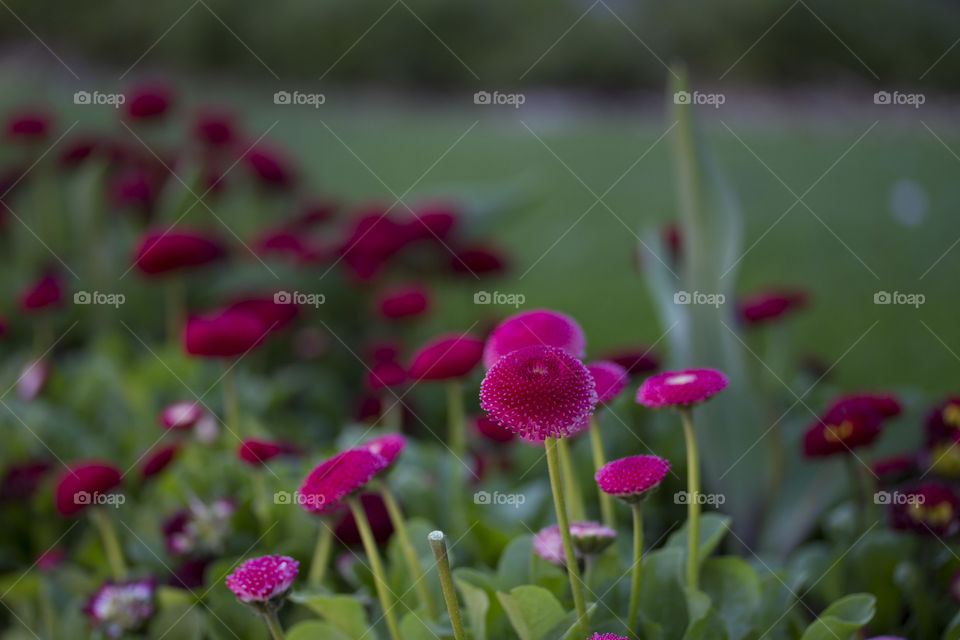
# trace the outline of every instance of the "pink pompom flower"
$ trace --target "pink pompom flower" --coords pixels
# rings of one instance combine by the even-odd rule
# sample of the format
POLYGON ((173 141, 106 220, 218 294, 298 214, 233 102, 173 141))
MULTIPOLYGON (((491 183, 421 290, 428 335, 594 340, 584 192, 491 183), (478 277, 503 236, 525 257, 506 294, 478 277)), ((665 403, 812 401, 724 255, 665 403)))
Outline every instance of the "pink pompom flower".
POLYGON ((360 447, 380 456, 384 459, 384 470, 392 466, 398 457, 406 447, 406 439, 401 434, 386 434, 363 443, 360 447))
POLYGON ((960 396, 948 397, 929 412, 926 419, 926 428, 927 444, 931 445, 942 441, 955 442, 960 441, 960 396))
POLYGON ((401 364, 393 361, 376 362, 370 366, 365 377, 366 387, 372 391, 377 391, 402 385, 407 381, 407 372, 401 364))
POLYGON ((19 301, 21 310, 26 313, 40 312, 61 305, 63 300, 63 287, 60 278, 53 274, 47 274, 31 284, 21 292, 19 301))
POLYGON ((582 358, 585 352, 586 340, 583 331, 575 320, 566 314, 550 310, 535 310, 517 314, 503 321, 491 334, 487 340, 483 353, 484 366, 488 369, 492 368, 501 357, 521 348, 534 345, 558 347, 576 358, 582 358))
POLYGON ((540 557, 550 563, 560 566, 565 565, 565 557, 561 533, 558 525, 553 525, 545 528, 534 535, 532 542, 534 552, 540 557))
POLYGON ((217 109, 208 109, 196 114, 192 127, 193 138, 203 145, 212 148, 226 147, 235 141, 237 135, 235 121, 232 113, 217 109))
POLYGON ((203 409, 199 402, 179 401, 167 405, 161 411, 158 416, 158 422, 163 429, 170 430, 184 430, 192 428, 203 415, 203 409))
POLYGON ((839 420, 829 422, 825 419, 819 419, 805 432, 803 440, 803 452, 806 457, 820 457, 829 455, 850 453, 852 449, 869 445, 880 435, 882 428, 882 418, 876 414, 868 413, 848 414, 839 420))
POLYGON ((167 112, 172 102, 172 93, 168 86, 158 83, 138 86, 126 95, 126 113, 129 118, 139 120, 145 120, 159 118, 167 112))
POLYGON ((477 416, 474 420, 474 424, 477 431, 482 436, 488 440, 498 443, 506 443, 512 441, 518 436, 511 430, 502 426, 490 419, 482 416, 477 416))
POLYGON ((825 421, 831 422, 841 420, 845 417, 853 414, 874 413, 883 418, 897 417, 903 409, 897 398, 891 394, 875 393, 857 393, 843 395, 836 399, 828 408, 824 416, 825 421))
POLYGON ((483 342, 476 337, 466 334, 449 334, 439 336, 428 342, 415 352, 407 372, 412 379, 422 381, 440 381, 462 378, 471 372, 479 362, 482 356, 483 342))
POLYGON ((237 597, 241 602, 273 610, 279 606, 289 591, 298 573, 299 562, 288 556, 270 555, 248 560, 235 569, 226 579, 226 585, 237 597))
POLYGON ((666 460, 657 456, 649 455, 640 455, 623 458, 607 463, 596 472, 595 478, 601 490, 608 494, 630 503, 642 500, 652 491, 657 488, 670 470, 670 463, 666 460))
POLYGON ((48 137, 52 128, 53 119, 48 112, 38 109, 25 109, 9 116, 5 128, 6 138, 11 141, 31 142, 42 141, 48 137))
POLYGON ((717 370, 704 368, 660 373, 644 381, 637 392, 636 401, 640 404, 651 408, 686 407, 702 403, 728 386, 728 377, 717 370))
POLYGON ((179 452, 180 448, 178 444, 173 444, 159 449, 151 453, 145 459, 141 467, 141 476, 145 481, 159 474, 167 468, 174 460, 179 452))
POLYGON ((598 398, 598 404, 606 404, 612 401, 624 388, 628 380, 628 372, 624 367, 608 360, 587 364, 587 368, 594 380, 598 398))
POLYGON ((738 311, 741 321, 748 326, 755 326, 779 320, 794 311, 806 307, 808 300, 808 296, 805 291, 798 290, 785 289, 781 290, 771 290, 758 292, 743 299, 738 306, 738 311))
POLYGON ((83 463, 75 463, 62 474, 56 487, 55 502, 58 512, 65 516, 72 516, 82 511, 92 504, 98 503, 101 495, 112 491, 122 483, 122 475, 119 469, 107 463, 96 461, 83 463))
POLYGON ((184 348, 188 354, 203 357, 234 357, 242 355, 260 344, 265 338, 270 328, 264 324, 259 316, 251 312, 239 309, 229 309, 201 316, 190 317, 187 321, 183 337, 184 348))
POLYGON ((481 406, 495 422, 529 439, 542 440, 548 437, 567 437, 582 429, 592 414, 597 400, 597 394, 592 376, 584 365, 562 348, 542 345, 524 347, 501 357, 488 372, 481 384, 481 406))
POLYGON ((660 359, 656 353, 649 347, 629 347, 623 347, 607 353, 604 359, 615 363, 625 368, 630 376, 646 373, 649 373, 656 370, 660 367, 660 359))
POLYGON ((578 521, 569 523, 569 528, 573 544, 576 551, 585 556, 596 555, 601 553, 609 547, 615 541, 617 533, 613 529, 596 522, 588 521, 578 521))
POLYGON ((376 306, 379 313, 383 318, 390 320, 397 320, 417 317, 427 312, 430 305, 429 293, 425 288, 415 285, 410 285, 393 288, 385 291, 376 299, 376 306))
POLYGON ((289 444, 259 439, 248 438, 242 441, 238 449, 238 458, 247 464, 256 467, 262 466, 271 459, 283 455, 292 454, 296 452, 295 448, 289 444))
POLYGON ((343 500, 363 488, 374 476, 389 465, 384 457, 365 448, 361 447, 345 451, 322 463, 306 476, 300 488, 298 500, 306 510, 319 515, 330 513, 339 510, 343 505, 343 500))
POLYGON ((155 581, 151 578, 124 582, 105 582, 92 596, 84 609, 92 624, 96 628, 107 638, 120 638, 141 631, 155 612, 155 581))

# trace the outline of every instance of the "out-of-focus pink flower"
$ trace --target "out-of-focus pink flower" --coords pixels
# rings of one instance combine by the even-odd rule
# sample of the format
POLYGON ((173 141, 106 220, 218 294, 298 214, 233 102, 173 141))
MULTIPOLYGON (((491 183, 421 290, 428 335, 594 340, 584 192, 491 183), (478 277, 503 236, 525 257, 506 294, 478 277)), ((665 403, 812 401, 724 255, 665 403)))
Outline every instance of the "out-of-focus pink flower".
POLYGON ((449 380, 464 377, 474 369, 482 357, 483 343, 479 338, 466 334, 445 334, 432 339, 422 346, 414 353, 408 372, 410 378, 421 381, 434 381, 449 380))
POLYGON ((631 376, 651 372, 657 370, 660 366, 660 359, 656 353, 651 348, 637 347, 623 347, 607 353, 603 359, 611 361, 625 368, 631 376))
POLYGON ((197 231, 184 229, 168 229, 148 231, 141 239, 134 256, 134 262, 139 270, 146 275, 159 275, 174 271, 197 267, 211 262, 223 257, 226 253, 224 246, 216 239, 197 231))
POLYGON ((33 313, 59 306, 63 300, 63 288, 61 280, 57 275, 51 273, 43 276, 23 289, 20 294, 19 303, 20 309, 25 313, 33 313))
POLYGON ((107 463, 96 461, 88 462, 74 463, 61 475, 56 488, 55 500, 57 509, 60 514, 66 516, 75 515, 97 501, 97 495, 109 493, 122 483, 122 474, 117 468, 107 463))
POLYGON ((109 581, 103 584, 91 598, 84 609, 91 622, 92 626, 96 628, 107 638, 117 639, 132 634, 136 634, 143 630, 147 622, 155 613, 155 582, 153 578, 122 582, 109 581))
POLYGON ((500 358, 488 372, 481 384, 480 396, 481 406, 495 422, 522 435, 539 441, 549 437, 568 437, 582 428, 593 413, 597 398, 593 379, 583 364, 562 348, 547 346, 528 346, 511 352, 500 358))
POLYGON ((496 443, 504 443, 512 441, 517 435, 511 430, 498 424, 489 418, 482 416, 477 416, 474 420, 475 429, 485 438, 496 443))
POLYGON ((407 373, 403 366, 397 362, 387 361, 373 363, 367 372, 365 382, 368 389, 372 391, 377 391, 402 385, 407 381, 407 373))
POLYGON ((233 515, 237 507, 231 500, 219 499, 208 505, 195 499, 190 502, 189 508, 177 512, 165 520, 162 529, 168 552, 174 556, 210 557, 221 553, 230 534, 233 515))
POLYGON ((375 305, 381 316, 390 320, 405 319, 419 316, 425 313, 430 307, 430 297, 427 289, 418 285, 403 285, 383 291, 376 299, 375 305))
POLYGON ((248 151, 244 157, 247 166, 261 186, 273 189, 283 189, 291 187, 295 181, 295 175, 289 159, 279 150, 263 145, 258 145, 248 151))
POLYGON ((569 529, 575 550, 585 556, 600 554, 610 546, 616 539, 616 531, 599 523, 590 521, 577 521, 569 523, 569 529))
POLYGON ((484 367, 491 369, 501 357, 523 347, 536 345, 561 348, 575 358, 582 358, 586 348, 585 335, 577 322, 571 316, 551 310, 534 310, 517 314, 506 319, 488 337, 483 354, 484 367))
POLYGON ((326 514, 339 510, 343 505, 343 499, 360 490, 379 472, 387 465, 386 460, 381 456, 363 448, 358 448, 345 451, 322 463, 307 475, 300 488, 300 500, 305 509, 317 514, 326 514))
POLYGON ((753 326, 759 325, 777 320, 793 311, 803 308, 807 305, 809 297, 806 292, 799 290, 782 289, 757 292, 741 300, 738 306, 738 311, 740 318, 745 324, 753 326))
POLYGON ((205 109, 195 115, 192 127, 192 133, 195 140, 205 146, 213 148, 228 147, 236 140, 236 127, 234 115, 226 110, 212 109, 205 109))
POLYGON ((42 572, 48 573, 53 571, 63 563, 67 557, 67 553, 63 550, 59 548, 51 548, 39 555, 36 559, 36 568, 42 572))
POLYGON ((172 92, 168 86, 158 83, 139 85, 126 93, 125 111, 128 118, 138 120, 147 120, 159 118, 168 111, 172 103, 172 92))
MULTIPOLYGON (((360 502, 371 528, 375 541, 381 544, 387 542, 394 531, 391 519, 381 496, 375 493, 362 493, 360 497, 360 502)), ((334 529, 335 536, 343 545, 350 546, 357 545, 362 542, 353 513, 348 511, 336 525, 334 529)))
POLYGON ((960 442, 960 396, 954 396, 946 399, 930 411, 926 419, 926 432, 928 446, 941 441, 960 442))
POLYGON ((76 137, 64 143, 63 149, 59 155, 59 162, 62 167, 67 168, 73 168, 78 166, 88 159, 93 156, 94 152, 101 146, 101 140, 95 136, 89 135, 76 137))
POLYGON ((412 239, 419 239, 436 240, 442 242, 450 236, 456 227, 459 216, 456 206, 450 203, 437 202, 417 206, 414 210, 411 218, 407 224, 412 239))
POLYGON ((158 415, 158 422, 163 429, 174 430, 183 430, 192 428, 203 415, 203 408, 199 402, 179 401, 170 404, 164 407, 158 415))
POLYGON ((159 186, 155 178, 141 167, 128 167, 112 178, 109 186, 110 200, 115 207, 133 209, 145 213, 149 213, 153 210, 159 190, 159 186))
POLYGON ((896 397, 890 394, 874 393, 843 394, 828 407, 823 419, 828 422, 837 422, 848 416, 855 414, 870 413, 876 414, 883 418, 888 418, 898 416, 902 410, 900 403, 896 397))
POLYGON ((682 407, 698 404, 705 401, 726 388, 728 381, 727 376, 715 369, 700 368, 669 372, 665 372, 647 379, 642 384, 637 393, 636 399, 638 403, 651 408, 682 407))
POLYGON ((362 444, 361 447, 373 453, 382 456, 385 462, 384 471, 392 466, 396 460, 406 447, 406 440, 402 435, 390 433, 370 440, 362 444))
POLYGON ((269 331, 269 327, 265 325, 258 315, 249 311, 233 309, 189 318, 184 331, 184 348, 188 354, 203 357, 237 357, 261 344, 269 331))
POLYGON ((837 422, 828 422, 823 419, 819 419, 804 433, 803 446, 803 453, 808 457, 818 457, 836 454, 843 454, 850 453, 852 449, 869 445, 880 435, 882 428, 882 418, 877 414, 869 413, 849 414, 837 422))
POLYGON ((366 351, 370 359, 374 362, 387 362, 394 361, 398 358, 400 351, 399 345, 395 342, 388 340, 377 340, 366 346, 366 351))
POLYGON ((247 560, 226 578, 226 585, 242 602, 258 604, 274 603, 285 597, 298 573, 299 562, 287 556, 273 555, 247 560))
POLYGON ((159 449, 151 453, 144 461, 141 468, 141 478, 148 479, 159 474, 164 470, 172 463, 179 451, 179 444, 173 444, 159 449))
POLYGON ((248 438, 243 441, 238 449, 238 455, 239 459, 248 464, 255 467, 264 465, 268 461, 276 457, 283 455, 290 455, 298 452, 296 448, 287 443, 257 439, 248 438))
POLYGON ((877 479, 877 484, 882 487, 889 487, 898 485, 921 473, 921 458, 916 452, 891 456, 874 461, 870 466, 877 479))
POLYGON ((24 462, 11 465, 6 471, 0 484, 0 501, 14 501, 27 499, 34 494, 51 469, 51 465, 47 461, 37 460, 29 460, 24 462))
POLYGON ((450 256, 449 267, 452 272, 459 274, 487 275, 505 271, 508 266, 507 260, 500 250, 490 246, 480 245, 473 245, 455 250, 454 254, 450 256))
POLYGON ((638 455, 624 458, 607 463, 596 472, 595 478, 601 490, 608 494, 628 502, 633 502, 644 499, 651 491, 657 488, 670 470, 670 463, 662 458, 650 455, 638 455))
POLYGON ((51 115, 45 111, 38 109, 25 109, 10 115, 7 119, 5 129, 6 138, 13 142, 31 142, 42 141, 49 136, 53 121, 51 115))
POLYGON ((541 558, 552 564, 563 566, 565 563, 565 556, 561 534, 558 525, 553 525, 540 530, 533 538, 532 543, 534 552, 541 558))
POLYGON ((288 302, 281 301, 281 297, 276 294, 272 296, 265 296, 244 298, 229 305, 226 310, 238 310, 252 313, 259 317, 263 325, 271 331, 278 331, 289 325, 299 315, 299 306, 292 301, 288 302))
POLYGON ((37 397, 45 387, 50 375, 50 368, 48 364, 45 360, 35 360, 28 363, 24 368, 16 383, 17 394, 23 401, 30 401, 37 397))
POLYGON ((624 388, 628 380, 628 374, 625 368, 613 362, 607 361, 598 361, 587 365, 587 368, 594 380, 598 398, 598 404, 606 404, 612 401, 624 388))

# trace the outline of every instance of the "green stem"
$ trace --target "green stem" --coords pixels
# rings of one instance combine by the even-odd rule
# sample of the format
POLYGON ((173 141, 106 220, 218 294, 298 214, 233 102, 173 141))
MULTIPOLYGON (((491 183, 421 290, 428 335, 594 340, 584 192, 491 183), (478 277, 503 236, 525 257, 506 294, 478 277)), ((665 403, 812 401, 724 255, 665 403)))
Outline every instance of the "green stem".
POLYGON ((399 628, 388 591, 384 570, 372 531, 361 504, 356 496, 351 496, 347 501, 356 522, 361 539, 370 563, 378 596, 386 623, 392 640, 401 640, 399 628))
POLYGON ((237 397, 236 382, 233 367, 234 363, 227 363, 227 369, 224 374, 222 388, 223 386, 224 409, 226 417, 226 426, 238 437, 242 437, 242 432, 240 428, 240 415, 237 397))
POLYGON ((271 611, 264 613, 264 618, 274 640, 284 640, 285 636, 277 615, 276 611, 271 611))
POLYGON ((577 634, 582 637, 586 636, 588 632, 586 626, 586 608, 578 566, 570 533, 562 484, 560 474, 556 438, 547 437, 545 443, 548 470, 559 528, 563 544, 566 566, 577 614, 577 634))
POLYGON ((586 589, 590 590, 593 583, 593 580, 596 562, 596 555, 591 553, 584 556, 584 571, 583 582, 586 589))
POLYGON ((692 418, 692 410, 688 407, 683 407, 679 411, 682 422, 686 444, 688 479, 688 520, 687 524, 689 529, 687 560, 687 582, 689 587, 696 589, 698 585, 699 559, 699 524, 700 508, 699 467, 695 435, 692 418))
POLYGON ((855 459, 853 455, 847 455, 845 459, 845 464, 849 480, 851 495, 853 502, 855 531, 854 536, 855 537, 864 531, 866 519, 865 514, 867 503, 864 493, 860 475, 856 465, 860 463, 855 459))
POLYGON ((333 530, 325 521, 321 520, 310 568, 308 576, 308 584, 312 587, 320 587, 323 581, 330 557, 332 549, 333 537, 333 530))
POLYGON ((174 274, 167 277, 164 283, 164 292, 166 300, 166 312, 167 336, 171 345, 177 345, 179 341, 179 336, 182 326, 185 307, 185 299, 184 284, 180 277, 174 274))
POLYGON ((459 382, 454 381, 447 384, 447 401, 449 446, 455 458, 452 462, 453 468, 450 478, 450 513, 453 526, 455 531, 466 531, 466 519, 464 509, 464 473, 460 465, 466 465, 466 437, 463 400, 461 387, 459 382))
POLYGON ((568 513, 571 520, 575 522, 581 522, 586 520, 584 501, 577 482, 571 453, 569 443, 566 439, 560 439, 557 443, 559 457, 565 490, 569 498, 568 505, 568 513))
POLYGON ((440 531, 433 531, 428 536, 429 543, 433 551, 441 582, 443 594, 452 625, 455 640, 467 640, 456 595, 450 567, 444 533, 440 531))
POLYGON ((115 580, 123 580, 126 576, 126 566, 118 537, 109 516, 101 509, 97 507, 87 509, 95 526, 98 530, 102 540, 106 557, 109 564, 115 580))
POLYGON ((427 583, 424 579, 423 571, 416 552, 411 542, 407 528, 400 508, 393 494, 384 483, 380 483, 379 492, 382 497, 395 531, 400 546, 405 558, 410 576, 416 590, 421 603, 426 609, 428 615, 431 620, 436 620, 436 609, 427 583))
MULTIPOLYGON (((592 417, 589 431, 591 443, 593 460, 595 471, 600 469, 605 463, 605 456, 603 442, 598 423, 595 417, 592 417)), ((598 488, 599 501, 603 524, 608 527, 615 528, 615 514, 613 504, 613 498, 598 488)))
POLYGON ((631 504, 633 515, 633 558, 631 585, 628 616, 628 635, 633 636, 636 632, 636 626, 638 614, 642 563, 642 547, 643 537, 641 507, 641 502, 631 504))

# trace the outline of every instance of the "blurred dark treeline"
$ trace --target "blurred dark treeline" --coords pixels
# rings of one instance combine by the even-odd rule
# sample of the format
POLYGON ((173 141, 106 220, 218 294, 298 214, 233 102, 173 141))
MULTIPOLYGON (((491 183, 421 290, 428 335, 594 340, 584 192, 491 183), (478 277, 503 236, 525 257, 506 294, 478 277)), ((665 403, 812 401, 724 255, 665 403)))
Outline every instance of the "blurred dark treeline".
POLYGON ((8 0, 9 10, 0 10, 0 35, 6 47, 35 42, 30 29, 57 54, 124 69, 143 56, 146 66, 255 77, 319 79, 339 83, 441 89, 462 86, 568 86, 606 91, 661 86, 666 62, 684 60, 700 80, 772 85, 858 81, 879 86, 890 83, 955 89, 960 73, 960 47, 947 52, 960 36, 960 3, 953 0, 654 0, 397 0, 165 0, 161 3, 125 0, 8 0))

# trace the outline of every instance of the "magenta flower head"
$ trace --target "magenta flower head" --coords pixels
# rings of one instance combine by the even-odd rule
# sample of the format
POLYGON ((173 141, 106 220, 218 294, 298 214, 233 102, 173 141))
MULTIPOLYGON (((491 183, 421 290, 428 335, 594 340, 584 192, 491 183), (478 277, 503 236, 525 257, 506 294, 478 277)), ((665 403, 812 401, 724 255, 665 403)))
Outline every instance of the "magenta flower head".
POLYGON ((553 525, 545 528, 535 534, 532 543, 534 552, 540 557, 548 562, 560 566, 565 565, 565 557, 562 539, 558 525, 553 525))
POLYGON ((884 418, 894 417, 900 414, 902 410, 900 403, 894 395, 877 393, 859 393, 840 396, 829 406, 824 417, 825 421, 832 422, 841 420, 845 417, 855 414, 872 413, 884 418))
POLYGON ((745 298, 740 302, 738 310, 741 321, 748 326, 754 326, 776 321, 786 316, 790 313, 806 306, 808 299, 806 291, 785 289, 777 290, 762 291, 745 298))
POLYGON ((387 434, 367 441, 360 447, 380 456, 384 459, 384 470, 393 465, 399 455, 402 453, 406 446, 406 439, 401 434, 387 434))
POLYGON ((670 463, 662 458, 650 455, 640 455, 619 459, 606 464, 598 470, 594 476, 601 490, 608 494, 630 503, 642 500, 648 496, 650 492, 657 488, 670 470, 670 463))
POLYGON ((191 317, 187 321, 183 336, 184 348, 189 355, 204 357, 234 357, 239 356, 259 345, 265 338, 269 330, 260 317, 254 313, 239 309, 228 309, 202 316, 191 317))
POLYGON ((226 586, 237 596, 240 601, 259 609, 274 610, 281 605, 298 573, 299 562, 290 557, 277 555, 270 555, 248 560, 235 569, 226 579, 226 586))
POLYGON ((383 292, 376 301, 376 308, 382 317, 389 320, 396 320, 417 317, 428 311, 430 304, 429 292, 423 287, 415 285, 408 285, 390 289, 383 292))
POLYGON ((592 414, 597 400, 597 394, 592 376, 580 361, 561 348, 548 346, 526 346, 501 357, 488 372, 481 384, 480 396, 481 406, 494 421, 526 438, 541 441, 548 437, 567 437, 581 430, 592 414))
POLYGON ((462 378, 471 372, 480 361, 483 349, 483 342, 476 337, 466 334, 449 334, 439 336, 428 342, 414 353, 408 372, 411 379, 422 381, 442 381, 462 378))
POLYGON ((306 510, 319 515, 335 512, 343 506, 342 501, 365 486, 374 476, 388 466, 386 458, 363 447, 357 447, 343 452, 320 464, 306 476, 299 491, 299 501, 306 510))
POLYGON ((160 117, 166 113, 172 104, 172 93, 168 86, 158 83, 137 86, 126 95, 126 114, 130 119, 142 120, 155 119, 160 117))
POLYGON ((631 376, 656 371, 660 366, 660 359, 656 353, 649 347, 636 346, 636 347, 627 346, 620 348, 608 353, 604 359, 624 367, 631 376))
POLYGON ((92 624, 96 628, 107 638, 121 638, 141 631, 155 612, 155 581, 151 578, 124 582, 106 582, 92 596, 84 609, 92 624))
POLYGON ((163 429, 170 430, 184 430, 192 428, 204 414, 202 406, 199 402, 179 401, 170 404, 164 407, 158 416, 158 422, 163 429))
POLYGON ((120 470, 109 464, 98 461, 75 463, 61 474, 55 493, 55 502, 58 512, 64 516, 72 516, 78 514, 92 504, 98 504, 103 495, 113 491, 121 484, 123 478, 120 470))
POLYGON ((870 444, 881 434, 882 424, 879 414, 867 413, 858 414, 850 414, 836 421, 827 421, 826 417, 817 420, 804 434, 803 445, 804 455, 808 457, 819 457, 839 454, 850 453, 852 449, 862 447, 870 444))
POLYGON ((503 321, 488 337, 483 354, 484 366, 488 369, 492 368, 500 358, 515 350, 532 345, 558 347, 576 358, 582 358, 585 352, 586 340, 583 331, 577 322, 566 314, 549 310, 535 310, 517 314, 503 321))
POLYGON ((510 442, 517 437, 513 431, 500 425, 487 417, 481 416, 476 416, 473 421, 477 432, 486 439, 496 443, 505 443, 510 442))
POLYGON ((685 407, 702 403, 728 386, 728 377, 715 369, 702 368, 660 373, 644 381, 637 392, 636 401, 640 404, 652 408, 685 407))
POLYGON ((196 114, 192 127, 192 134, 195 140, 205 146, 212 148, 226 147, 236 140, 237 134, 233 114, 224 110, 208 109, 196 114))
POLYGON ((599 523, 588 521, 570 522, 569 529, 575 550, 584 556, 600 554, 610 546, 616 539, 616 531, 599 523))
POLYGON ((609 361, 600 361, 586 365, 594 380, 599 404, 606 404, 613 400, 623 389, 628 380, 628 371, 620 365, 609 361))
POLYGON ((246 154, 244 159, 254 178, 258 180, 259 184, 266 188, 282 190, 291 187, 295 181, 295 175, 292 167, 287 157, 279 151, 264 145, 257 145, 246 154))
POLYGON ((276 457, 284 455, 293 455, 297 453, 297 448, 287 443, 258 439, 249 438, 242 441, 237 451, 238 458, 250 466, 257 467, 263 466, 269 461, 276 457))
POLYGON ((184 229, 168 229, 148 232, 141 240, 135 252, 134 263, 140 272, 149 276, 161 275, 169 272, 201 266, 223 257, 227 252, 219 241, 202 233, 184 229))
POLYGON ((474 276, 481 275, 487 275, 507 270, 507 258, 497 248, 481 245, 473 245, 455 251, 449 258, 449 270, 456 274, 465 274, 474 276))
POLYGON ((11 115, 7 120, 5 128, 6 138, 11 141, 17 141, 32 142, 46 139, 52 127, 52 117, 45 111, 30 108, 11 115))
POLYGON ((407 372, 401 364, 393 361, 374 362, 368 370, 365 379, 367 388, 373 391, 377 391, 402 385, 407 381, 407 372))
POLYGON ((174 460, 179 452, 179 444, 173 444, 159 449, 146 457, 141 467, 141 478, 145 480, 149 479, 163 472, 174 460))
POLYGON ((946 399, 930 411, 926 419, 926 432, 928 445, 944 441, 954 442, 960 440, 960 395, 946 399))
POLYGON ((47 274, 31 284, 21 292, 19 300, 20 309, 25 313, 31 313, 40 312, 60 305, 63 300, 63 288, 60 278, 54 274, 47 274))
POLYGON ((921 486, 897 492, 896 500, 890 500, 890 525, 895 529, 908 530, 923 534, 943 537, 955 534, 960 528, 960 498, 953 489, 946 485, 936 482, 931 482, 921 486))

